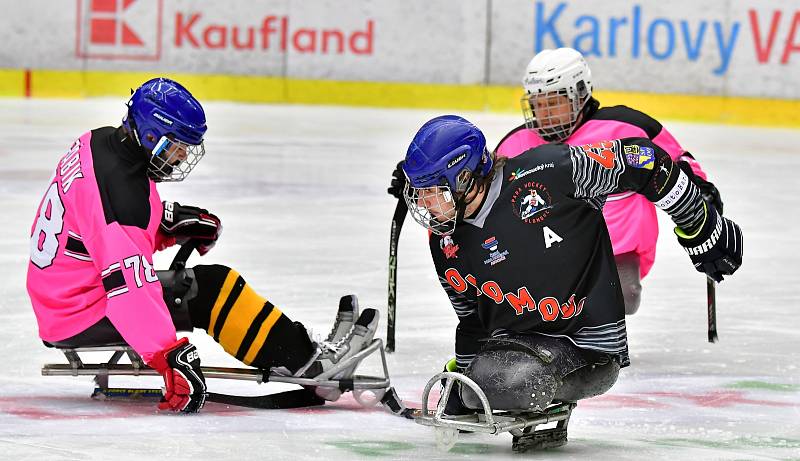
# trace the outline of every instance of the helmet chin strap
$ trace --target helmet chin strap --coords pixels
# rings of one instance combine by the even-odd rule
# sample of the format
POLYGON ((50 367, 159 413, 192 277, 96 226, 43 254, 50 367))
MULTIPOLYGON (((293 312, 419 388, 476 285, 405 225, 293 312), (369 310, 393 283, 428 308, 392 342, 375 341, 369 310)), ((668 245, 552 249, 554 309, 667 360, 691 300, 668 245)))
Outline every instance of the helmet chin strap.
MULTIPOLYGON (((475 195, 471 199, 467 200, 468 195, 477 182, 474 177, 471 179, 466 191, 457 198, 455 206, 457 214, 456 215, 456 222, 461 224, 466 217, 466 208, 474 202, 477 197, 481 194, 481 190, 476 190, 475 195)), ((481 199, 481 205, 486 196, 487 195, 483 193, 481 199)), ((479 205, 476 209, 480 209, 479 205)))
MULTIPOLYGON (((127 119, 131 129, 133 138, 139 147, 144 147, 142 144, 138 134, 138 129, 134 118, 131 113, 131 107, 126 105, 128 109, 127 119)), ((131 94, 133 94, 133 90, 131 90, 131 94)))

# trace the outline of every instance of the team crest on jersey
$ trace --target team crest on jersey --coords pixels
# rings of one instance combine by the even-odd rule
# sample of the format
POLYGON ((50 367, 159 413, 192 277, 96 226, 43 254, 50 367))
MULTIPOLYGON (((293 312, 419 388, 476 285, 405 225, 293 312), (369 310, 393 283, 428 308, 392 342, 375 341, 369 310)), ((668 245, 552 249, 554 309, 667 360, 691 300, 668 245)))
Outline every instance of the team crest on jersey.
POLYGON ((457 251, 459 250, 459 246, 455 244, 451 236, 447 235, 440 240, 440 247, 444 254, 447 259, 453 258, 457 258, 457 251))
POLYGON ((492 265, 492 266, 505 260, 509 253, 509 250, 499 250, 499 243, 496 237, 492 236, 484 241, 482 245, 484 249, 488 250, 490 253, 488 258, 484 260, 484 264, 492 265))
POLYGON ((552 205, 552 199, 546 186, 540 183, 533 181, 529 181, 517 189, 512 196, 512 204, 515 215, 525 222, 530 224, 542 222, 551 213, 552 205))
POLYGON ((627 146, 624 146, 624 151, 626 162, 630 167, 651 170, 653 169, 655 162, 655 153, 653 148, 635 145, 631 145, 627 146))

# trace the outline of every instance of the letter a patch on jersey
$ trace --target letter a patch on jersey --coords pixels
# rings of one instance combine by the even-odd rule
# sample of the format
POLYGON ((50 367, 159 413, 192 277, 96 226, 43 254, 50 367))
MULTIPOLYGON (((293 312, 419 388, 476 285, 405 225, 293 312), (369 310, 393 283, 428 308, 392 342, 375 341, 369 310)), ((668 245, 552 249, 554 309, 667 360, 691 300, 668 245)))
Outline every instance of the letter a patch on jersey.
POLYGON ((543 230, 543 235, 546 248, 550 248, 554 243, 559 243, 563 241, 563 238, 547 226, 544 226, 542 230, 543 230))
POLYGON ((609 141, 604 141, 596 143, 583 145, 579 147, 587 156, 597 162, 606 169, 611 169, 614 167, 615 155, 613 149, 613 142, 609 141))

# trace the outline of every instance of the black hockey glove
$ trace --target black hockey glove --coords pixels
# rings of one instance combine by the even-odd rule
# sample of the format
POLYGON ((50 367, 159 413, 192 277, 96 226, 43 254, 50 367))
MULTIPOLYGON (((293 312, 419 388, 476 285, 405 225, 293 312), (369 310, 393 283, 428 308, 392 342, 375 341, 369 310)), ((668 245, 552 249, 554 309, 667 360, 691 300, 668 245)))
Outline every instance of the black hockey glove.
POLYGON ((399 161, 395 169, 392 174, 392 179, 390 187, 387 190, 388 193, 398 199, 403 199, 403 195, 405 186, 407 181, 405 174, 402 169, 404 161, 399 161))
POLYGON ((690 163, 684 160, 681 160, 677 162, 679 166, 690 179, 699 189, 704 200, 714 205, 721 215, 723 213, 723 202, 718 190, 714 184, 697 176, 692 169, 690 163))
POLYGON ((717 282, 723 281, 723 275, 731 275, 739 268, 742 262, 743 250, 743 235, 739 226, 732 221, 720 215, 714 206, 710 206, 706 202, 706 218, 701 229, 695 235, 689 236, 678 228, 674 229, 680 244, 684 247, 697 270, 706 274, 717 282))
POLYGON ((222 231, 221 220, 215 215, 202 208, 182 205, 177 202, 164 201, 162 205, 164 209, 160 227, 165 234, 174 237, 177 244, 182 245, 191 240, 199 242, 197 249, 200 255, 204 255, 213 248, 222 231))
POLYGON ((159 409, 194 413, 199 411, 203 406, 207 397, 205 380, 200 365, 200 359, 195 346, 189 343, 186 337, 181 339, 157 353, 153 357, 147 365, 159 372, 163 377, 165 384, 164 394, 161 401, 158 405, 159 409))

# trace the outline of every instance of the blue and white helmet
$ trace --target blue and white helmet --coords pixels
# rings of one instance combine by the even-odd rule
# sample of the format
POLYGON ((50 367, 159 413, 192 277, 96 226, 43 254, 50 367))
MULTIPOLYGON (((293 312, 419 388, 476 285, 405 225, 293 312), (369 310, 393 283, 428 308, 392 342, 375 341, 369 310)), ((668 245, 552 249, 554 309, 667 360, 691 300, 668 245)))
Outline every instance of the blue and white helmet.
POLYGON ((445 115, 434 118, 423 125, 416 134, 408 149, 403 167, 404 172, 408 180, 404 192, 404 196, 411 214, 417 222, 439 235, 446 235, 452 233, 466 206, 464 197, 476 180, 485 176, 491 171, 493 162, 486 148, 486 141, 482 132, 473 124, 461 117, 453 115, 445 115))
POLYGON ((207 129, 205 114, 203 108, 187 89, 175 81, 165 78, 157 78, 147 81, 135 90, 127 104, 128 111, 122 123, 134 137, 137 143, 150 154, 149 176, 156 181, 182 181, 205 154, 203 137, 207 129))

